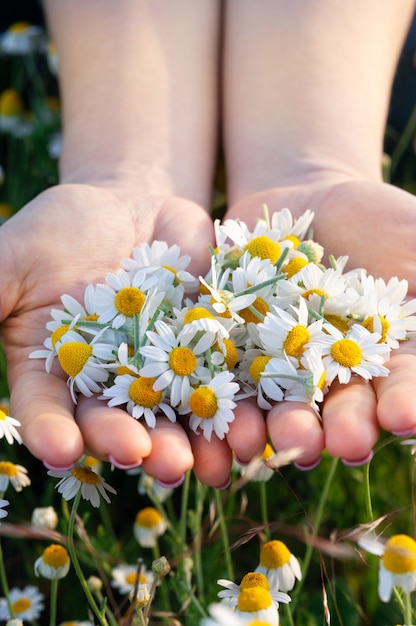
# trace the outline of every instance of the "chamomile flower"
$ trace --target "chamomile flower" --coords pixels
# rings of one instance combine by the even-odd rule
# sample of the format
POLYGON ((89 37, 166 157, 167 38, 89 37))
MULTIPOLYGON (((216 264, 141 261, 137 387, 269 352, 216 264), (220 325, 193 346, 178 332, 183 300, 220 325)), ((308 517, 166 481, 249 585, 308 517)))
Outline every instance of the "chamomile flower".
POLYGON ((236 614, 233 609, 232 609, 223 603, 212 603, 208 608, 210 616, 202 619, 199 626, 271 626, 271 621, 260 621, 256 619, 253 620, 250 616, 245 616, 236 614))
POLYGON ((410 593, 416 589, 416 541, 410 536, 404 534, 392 535, 386 543, 372 535, 363 536, 358 542, 361 547, 372 554, 380 557, 379 570, 378 591, 380 599, 384 602, 388 602, 391 598, 393 587, 399 587, 406 593, 410 593))
POLYGON ((272 626, 279 626, 279 614, 273 601, 270 591, 261 586, 255 586, 242 589, 239 594, 235 610, 236 614, 250 621, 266 622, 272 626))
POLYGON ((152 571, 148 571, 142 563, 138 577, 138 569, 137 565, 118 565, 111 570, 112 580, 111 585, 115 588, 122 594, 128 594, 132 592, 137 584, 141 587, 146 586, 149 592, 154 582, 154 574, 152 571))
POLYGON ((187 404, 193 385, 197 384, 202 380, 209 380, 210 376, 209 369, 204 366, 204 355, 213 344, 215 340, 215 334, 210 332, 204 332, 194 345, 190 343, 193 336, 189 333, 176 335, 166 322, 160 320, 155 322, 155 331, 148 331, 147 335, 151 345, 143 346, 140 350, 141 355, 145 357, 145 363, 138 373, 147 378, 155 378, 153 389, 157 391, 169 389, 170 405, 174 407, 187 404))
POLYGON ((273 213, 270 222, 270 226, 272 230, 279 231, 282 239, 289 237, 293 237, 298 240, 297 247, 298 243, 304 239, 310 227, 314 217, 314 213, 308 209, 302 215, 295 219, 294 220, 290 210, 286 207, 278 211, 273 213))
POLYGON ((117 494, 114 488, 107 484, 103 478, 97 474, 87 466, 77 463, 69 470, 49 470, 48 475, 60 479, 56 486, 57 490, 67 502, 73 498, 80 492, 83 499, 90 501, 93 507, 98 508, 100 504, 100 495, 107 503, 111 502, 107 493, 117 494))
POLYGON ((255 293, 249 293, 242 295, 235 295, 230 286, 227 286, 227 282, 229 273, 226 271, 219 281, 216 272, 213 272, 213 284, 211 285, 200 276, 201 284, 208 290, 209 295, 205 296, 201 296, 199 300, 200 304, 209 304, 212 308, 215 314, 222 317, 229 318, 240 324, 244 323, 244 318, 238 313, 251 306, 256 299, 255 293))
POLYGON ((97 322, 98 316, 96 312, 95 299, 95 290, 93 285, 88 285, 85 289, 82 303, 68 294, 61 295, 61 299, 64 309, 51 309, 51 316, 54 321, 50 321, 46 324, 46 328, 52 333, 64 326, 72 328, 76 325, 77 329, 91 334, 95 334, 101 329, 87 324, 93 322, 97 322))
POLYGON ((98 284, 96 287, 96 311, 98 315, 98 322, 105 324, 111 324, 114 329, 119 329, 124 325, 131 322, 135 316, 145 315, 145 310, 149 318, 160 303, 160 298, 150 312, 149 309, 149 290, 157 284, 157 277, 148 277, 142 272, 137 272, 132 276, 126 271, 121 269, 114 273, 107 274, 106 278, 107 284, 98 284))
POLYGON ((16 428, 21 425, 19 421, 12 417, 8 415, 5 410, 4 411, 1 404, 0 409, 0 439, 5 438, 7 442, 11 445, 16 441, 20 444, 22 443, 22 438, 16 428))
POLYGON ((38 26, 30 24, 22 21, 13 23, 9 27, 0 37, 0 51, 5 54, 22 56, 30 54, 40 49, 43 39, 43 30, 38 26))
POLYGON ((20 492, 25 487, 30 485, 31 481, 28 475, 27 469, 21 465, 15 464, 9 461, 0 461, 0 492, 5 492, 9 484, 10 483, 14 488, 16 492, 20 492))
POLYGON ((116 350, 115 344, 99 341, 106 330, 105 327, 101 332, 94 336, 90 342, 86 340, 78 333, 72 330, 65 333, 61 338, 57 346, 57 358, 62 369, 68 376, 67 382, 70 390, 72 399, 76 404, 76 392, 81 392, 84 396, 91 397, 93 394, 102 391, 102 386, 108 379, 109 375, 104 363, 113 361, 116 350))
POLYGON ((55 580, 63 578, 67 575, 70 567, 70 559, 67 549, 58 544, 51 544, 44 550, 42 555, 37 559, 34 565, 35 576, 40 575, 50 580, 55 580))
POLYGON ((217 594, 220 599, 230 606, 234 607, 237 606, 240 594, 244 589, 248 589, 256 587, 261 587, 270 593, 272 601, 277 610, 279 607, 279 602, 284 603, 289 603, 291 600, 287 594, 278 590, 271 592, 269 582, 267 578, 264 574, 256 572, 248 572, 242 579, 239 585, 226 579, 219 579, 216 583, 225 588, 217 594))
POLYGON ((246 466, 241 468, 240 473, 248 480, 255 482, 266 482, 273 476, 275 472, 273 468, 269 467, 266 463, 274 457, 275 453, 272 447, 268 442, 266 445, 261 456, 254 459, 246 466))
POLYGON ((134 535, 139 544, 143 547, 152 547, 156 546, 158 537, 164 534, 167 528, 167 524, 166 521, 160 512, 155 507, 145 507, 137 513, 133 529, 134 535))
POLYGON ((4 506, 5 507, 9 505, 9 501, 4 499, 0 499, 0 519, 5 518, 8 514, 8 512, 4 510, 4 506))
MULTIPOLYGON (((29 358, 38 358, 45 359, 45 368, 48 373, 50 372, 60 346, 60 342, 64 334, 71 330, 75 329, 77 323, 79 318, 79 314, 67 323, 63 323, 58 320, 46 323, 47 331, 48 329, 52 334, 45 339, 43 344, 45 349, 34 350, 29 354, 29 358)), ((78 340, 78 335, 72 335, 74 340, 78 340)))
POLYGON ((387 359, 391 349, 386 343, 379 343, 380 335, 376 333, 372 333, 362 326, 355 323, 345 335, 333 326, 325 324, 326 335, 321 340, 323 363, 326 370, 326 378, 330 385, 337 377, 340 383, 348 383, 353 373, 357 374, 368 381, 375 376, 387 376, 389 371, 383 364, 387 359))
POLYGON ((190 413, 189 421, 189 425, 192 430, 198 434, 199 428, 209 442, 214 432, 222 440, 229 429, 229 423, 234 420, 234 415, 233 410, 236 405, 234 398, 239 389, 239 385, 233 381, 235 375, 226 371, 218 373, 207 385, 201 385, 192 391, 189 397, 189 401, 188 406, 181 408, 179 412, 182 414, 186 414, 190 413))
POLYGON ((0 131, 14 134, 19 133, 19 128, 21 128, 23 124, 23 117, 24 107, 22 99, 19 93, 14 89, 10 88, 0 92, 0 131))
POLYGON ((35 526, 39 528, 43 528, 51 530, 55 530, 58 524, 58 516, 55 510, 51 505, 46 507, 38 507, 33 510, 31 518, 31 523, 35 526))
POLYGON ((296 579, 301 580, 302 576, 298 559, 292 554, 283 542, 276 540, 272 540, 263 545, 260 552, 260 562, 255 571, 266 576, 272 590, 277 590, 290 591, 294 586, 296 579))
MULTIPOLYGON (((40 593, 38 588, 34 586, 29 585, 22 589, 14 588, 10 590, 9 599, 14 618, 30 622, 37 620, 40 616, 44 608, 44 595, 40 593)), ((8 604, 5 598, 0 598, 0 620, 7 620, 11 618, 8 604)))
POLYGON ((107 400, 108 406, 114 406, 126 404, 126 411, 136 419, 144 418, 149 428, 154 428, 156 425, 156 414, 162 412, 166 415, 171 422, 176 422, 176 415, 173 409, 164 400, 164 393, 160 390, 154 390, 155 378, 144 377, 139 375, 125 374, 117 375, 112 386, 103 390, 101 398, 107 400))

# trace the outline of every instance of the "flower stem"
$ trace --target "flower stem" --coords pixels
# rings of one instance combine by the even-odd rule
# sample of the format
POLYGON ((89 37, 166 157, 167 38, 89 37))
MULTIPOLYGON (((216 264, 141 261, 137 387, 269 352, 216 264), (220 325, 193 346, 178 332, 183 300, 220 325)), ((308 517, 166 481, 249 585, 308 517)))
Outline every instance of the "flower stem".
POLYGON ((106 617, 102 613, 96 603, 94 597, 93 597, 81 568, 76 552, 74 544, 74 535, 76 514, 81 498, 81 491, 79 490, 75 497, 70 516, 68 527, 68 548, 75 571, 92 610, 97 618, 100 625, 103 626, 109 626, 106 617))
POLYGON ((371 461, 370 461, 364 465, 364 485, 365 501, 367 517, 371 521, 374 519, 373 514, 371 495, 370 476, 370 465, 371 461))
POLYGON ((408 592, 404 594, 404 618, 405 626, 412 626, 412 611, 411 594, 408 592))
POLYGON ((56 626, 57 601, 58 583, 58 579, 51 579, 50 605, 50 609, 49 626, 56 626))
POLYGON ((260 508, 261 512, 261 520, 265 527, 264 531, 268 542, 270 539, 270 528, 268 527, 269 521, 267 502, 267 496, 266 481, 261 481, 257 484, 259 484, 260 508))
POLYGON ((222 539, 227 569, 227 575, 230 580, 234 580, 234 572, 231 557, 230 550, 230 546, 228 537, 227 526, 225 520, 223 507, 219 490, 214 488, 214 495, 217 509, 219 525, 221 532, 222 539))
POLYGON ((13 608, 10 599, 10 592, 7 577, 4 561, 1 539, 0 540, 0 577, 1 587, 3 591, 7 604, 10 616, 12 618, 14 617, 13 608))

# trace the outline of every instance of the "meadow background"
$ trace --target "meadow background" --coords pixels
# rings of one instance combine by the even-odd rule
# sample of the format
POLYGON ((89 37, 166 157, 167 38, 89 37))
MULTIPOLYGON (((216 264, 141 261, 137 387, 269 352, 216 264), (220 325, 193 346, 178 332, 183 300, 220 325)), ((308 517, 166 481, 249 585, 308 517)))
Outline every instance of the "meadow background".
MULTIPOLYGON (((84 534, 76 535, 76 550, 86 578, 94 574, 106 583, 102 589, 117 623, 127 624, 128 599, 109 585, 115 565, 135 563, 139 557, 148 569, 153 559, 164 554, 173 567, 158 589, 151 609, 150 623, 196 626, 219 590, 217 578, 231 578, 238 583, 244 574, 257 566, 260 543, 266 538, 283 540, 300 561, 305 576, 292 593, 291 614, 281 607, 281 625, 309 626, 328 623, 324 608, 326 595, 332 625, 354 626, 384 626, 404 623, 399 601, 380 602, 377 591, 378 559, 364 555, 352 540, 351 530, 383 517, 380 527, 386 534, 405 533, 415 537, 414 460, 409 446, 403 446, 399 440, 383 432, 371 463, 360 468, 347 467, 325 455, 317 469, 304 473, 290 465, 279 468, 267 482, 245 480, 236 468, 230 488, 221 492, 202 486, 192 475, 163 502, 155 496, 151 485, 139 494, 137 476, 101 465, 102 476, 118 491, 108 506, 104 501, 97 510, 83 500, 78 511, 84 534), (153 548, 142 548, 132 535, 136 512, 147 506, 155 506, 168 519, 168 529, 153 548)), ((58 182, 57 165, 60 131, 58 78, 49 64, 46 34, 42 45, 30 54, 0 54, 0 224, 9 218, 37 193, 58 182), (22 106, 17 112, 19 123, 12 129, 4 122, 8 114, 4 93, 12 88, 18 95, 22 106)), ((44 466, 22 447, 0 440, 0 460, 26 466, 32 484, 18 493, 10 485, 3 497, 9 499, 8 515, 0 526, 2 556, 10 588, 34 584, 45 596, 45 610, 36 623, 49 624, 50 581, 34 577, 33 564, 51 540, 65 543, 71 504, 62 500, 44 466), (33 508, 53 505, 60 518, 55 532, 38 531, 30 523, 33 508)), ((397 74, 386 136, 385 176, 390 182, 416 193, 415 133, 416 129, 416 74, 413 59, 416 43, 412 28, 397 74)), ((59 583, 57 622, 93 619, 74 569, 59 583)), ((220 163, 213 196, 217 213, 224 209, 225 191, 222 169, 220 163)), ((0 405, 7 407, 8 397, 6 361, 0 350, 0 405)), ((3 15, 2 32, 10 25, 3 15)), ((30 21, 33 15, 18 17, 30 21)))

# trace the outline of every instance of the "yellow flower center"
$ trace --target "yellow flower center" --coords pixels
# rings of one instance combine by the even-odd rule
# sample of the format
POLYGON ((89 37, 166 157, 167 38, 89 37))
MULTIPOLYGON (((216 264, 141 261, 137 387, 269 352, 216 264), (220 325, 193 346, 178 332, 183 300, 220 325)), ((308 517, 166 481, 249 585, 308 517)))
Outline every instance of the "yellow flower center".
POLYGON ((262 259, 269 259, 273 265, 278 260, 281 254, 281 249, 278 243, 273 241, 265 235, 261 235, 256 237, 249 241, 245 248, 249 253, 252 257, 258 257, 262 259))
POLYGON ((402 534, 392 536, 386 544, 385 551, 382 560, 384 567, 391 572, 395 574, 404 574, 416 571, 416 540, 406 535, 402 534))
POLYGON ((91 315, 86 315, 83 319, 83 320, 88 322, 89 321, 94 322, 98 320, 98 315, 94 314, 89 314, 91 315))
POLYGON ((325 319, 342 333, 345 334, 349 329, 349 325, 348 320, 338 315, 334 314, 325 314, 325 319))
POLYGON ((146 299, 144 293, 136 287, 126 287, 119 290, 115 298, 115 306, 119 312, 127 317, 131 317, 140 314, 146 299))
POLYGON ((126 374, 137 377, 138 376, 137 373, 133 372, 128 366, 124 366, 122 365, 117 367, 117 375, 124 375, 126 374))
POLYGON ((2 461, 4 462, 0 462, 0 474, 6 476, 10 478, 15 477, 18 473, 17 467, 14 463, 7 461, 2 461))
POLYGON ((336 362, 345 367, 352 367, 357 366, 361 362, 362 356, 362 352, 360 346, 354 341, 350 339, 340 339, 333 344, 331 348, 331 355, 336 362))
POLYGON ((284 267, 284 271, 287 275, 287 278, 291 278, 293 276, 297 273, 307 265, 308 265, 309 261, 301 257, 297 257, 286 263, 288 264, 284 267))
MULTIPOLYGON (((126 582, 129 584, 134 586, 136 584, 137 576, 137 572, 131 572, 126 575, 126 582)), ((145 584, 146 582, 146 578, 145 574, 141 573, 140 572, 139 580, 139 584, 145 584)))
POLYGON ((262 299, 257 297, 251 306, 251 307, 244 309, 240 312, 241 317, 245 320, 246 323, 252 322, 256 324, 261 322, 269 311, 269 308, 266 302, 262 299), (254 309, 260 314, 259 316, 255 314, 252 309, 254 309))
POLYGON ((28 22, 22 21, 18 21, 20 22, 16 22, 9 26, 8 31, 8 32, 16 34, 20 34, 26 31, 29 27, 30 26, 28 22))
POLYGON ((82 371, 93 351, 92 346, 79 342, 68 342, 60 347, 57 354, 59 362, 65 373, 74 378, 82 371))
POLYGON ((271 445, 267 443, 262 454, 262 459, 266 461, 270 459, 271 459, 274 454, 274 451, 271 445))
POLYGON ((71 469, 71 475, 75 477, 79 481, 91 485, 97 485, 100 481, 100 477, 93 471, 87 466, 76 466, 71 469))
POLYGON ((163 518, 160 512, 156 508, 152 507, 146 507, 137 513, 135 522, 138 526, 146 528, 153 528, 157 526, 161 522, 163 518))
POLYGON ((42 559, 44 563, 56 569, 60 568, 66 565, 69 560, 69 556, 67 550, 63 547, 56 544, 52 544, 44 550, 43 554, 42 559))
POLYGON ((312 295, 317 295, 326 299, 328 298, 328 294, 322 290, 317 288, 313 289, 307 290, 301 295, 306 299, 307 299, 312 295))
POLYGON ((323 370, 323 371, 321 375, 317 384, 317 386, 322 392, 324 388, 326 380, 326 370, 323 370))
POLYGON ((6 89, 1 93, 0 98, 0 115, 6 116, 10 116, 19 115, 23 112, 23 103, 21 98, 17 91, 13 89, 6 89))
POLYGON ((266 576, 260 573, 254 572, 250 572, 245 575, 241 581, 240 586, 240 590, 252 587, 262 587, 267 590, 271 590, 266 576))
MULTIPOLYGON (((220 303, 224 305, 225 309, 223 312, 219 313, 217 312, 218 317, 230 319, 232 316, 228 308, 228 304, 229 298, 223 298, 221 297, 220 303)), ((219 302, 218 301, 218 300, 212 296, 210 299, 210 304, 213 305, 219 302)), ((226 292, 221 292, 224 293, 226 292)))
POLYGON ((6 421, 7 417, 7 415, 5 411, 1 408, 0 409, 0 420, 2 420, 6 421))
POLYGON ((97 467, 100 465, 100 461, 96 458, 92 456, 88 456, 82 460, 83 465, 90 467, 92 469, 93 467, 97 467))
POLYGON ((251 622, 247 623, 247 626, 270 626, 270 622, 265 622, 257 620, 253 620, 255 621, 249 621, 251 622))
POLYGON ((301 243, 299 238, 291 233, 284 238, 285 241, 291 241, 293 244, 293 248, 296 249, 299 245, 301 243))
POLYGON ((241 591, 238 597, 238 609, 242 612, 257 612, 266 609, 272 605, 272 600, 270 592, 266 589, 262 587, 249 587, 251 588, 246 588, 241 591))
POLYGON ((195 355, 192 350, 186 347, 177 347, 173 348, 169 355, 169 365, 174 373, 180 376, 188 376, 194 372, 197 366, 197 359, 195 355))
POLYGON ((256 383, 260 382, 261 375, 272 356, 262 355, 254 358, 250 366, 248 371, 251 377, 256 383))
POLYGON ((151 409, 157 406, 162 399, 162 391, 155 391, 153 388, 156 378, 146 378, 141 376, 132 382, 129 389, 129 396, 136 405, 151 409))
POLYGON ((21 614, 29 610, 32 605, 31 601, 27 598, 20 598, 14 602, 11 607, 14 614, 17 615, 21 614))
POLYGON ((51 337, 51 342, 53 347, 55 348, 56 344, 61 338, 68 330, 69 329, 69 325, 68 324, 64 324, 59 327, 52 332, 51 337))
POLYGON ((289 550, 283 542, 277 540, 273 540, 264 544, 261 549, 260 556, 260 564, 267 569, 277 569, 288 563, 291 555, 289 550))
POLYGON ((296 325, 288 332, 286 338, 283 343, 283 348, 288 356, 298 357, 302 355, 305 349, 305 346, 308 342, 310 338, 310 334, 307 328, 301 325, 296 325))
POLYGON ((224 359, 228 369, 231 371, 235 367, 239 360, 238 352, 234 342, 229 339, 223 339, 226 350, 225 359, 224 359))
POLYGON ((0 218, 8 218, 12 216, 13 214, 13 208, 11 204, 3 202, 0 202, 0 218))
POLYGON ((194 321, 205 318, 212 319, 216 319, 208 310, 203 307, 193 307, 195 308, 188 310, 184 316, 184 325, 192 323, 194 321))
POLYGON ((189 400, 191 411, 198 417, 205 419, 210 419, 214 417, 218 409, 218 400, 216 395, 212 389, 206 386, 200 386, 191 393, 189 400))
MULTIPOLYGON (((384 317, 379 315, 379 318, 381 326, 381 337, 378 343, 382 343, 386 341, 387 336, 390 325, 388 321, 384 317)), ((363 321, 362 324, 368 331, 372 333, 375 332, 374 327, 374 316, 370 316, 363 321)))

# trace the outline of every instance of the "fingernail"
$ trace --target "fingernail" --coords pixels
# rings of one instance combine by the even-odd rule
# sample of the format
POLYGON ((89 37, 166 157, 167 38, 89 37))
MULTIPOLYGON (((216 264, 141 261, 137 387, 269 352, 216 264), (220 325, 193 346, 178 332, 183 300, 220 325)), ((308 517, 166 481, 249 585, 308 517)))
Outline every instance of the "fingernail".
POLYGON ((179 487, 183 482, 185 477, 184 473, 177 481, 173 482, 166 482, 161 480, 157 478, 155 478, 155 482, 162 487, 167 488, 174 488, 179 487))
POLYGON ((244 461, 238 458, 236 454, 234 454, 234 459, 239 465, 244 466, 244 467, 249 465, 250 461, 244 461))
POLYGON ((142 459, 138 462, 131 464, 123 464, 118 461, 111 455, 109 455, 109 462, 115 467, 121 470, 127 470, 135 468, 141 465, 142 463, 142 459))
POLYGON ((305 465, 298 462, 294 462, 295 467, 302 471, 309 471, 315 468, 320 464, 321 460, 320 456, 318 459, 310 464, 305 465))
POLYGON ((73 468, 74 464, 75 463, 72 463, 66 466, 57 466, 50 464, 46 461, 43 461, 44 466, 49 470, 54 471, 67 471, 73 468))
POLYGON ((406 430, 398 431, 392 431, 392 434, 398 437, 408 437, 414 435, 416 432, 416 427, 412 427, 412 428, 406 430))
POLYGON ((373 457, 373 451, 371 450, 367 456, 365 458, 358 460, 353 461, 345 459, 341 459, 342 463, 347 466, 356 467, 363 465, 369 462, 373 457))
POLYGON ((229 476, 225 483, 222 484, 222 485, 215 487, 216 489, 220 490, 224 490, 228 488, 230 486, 231 482, 231 476, 229 476))

